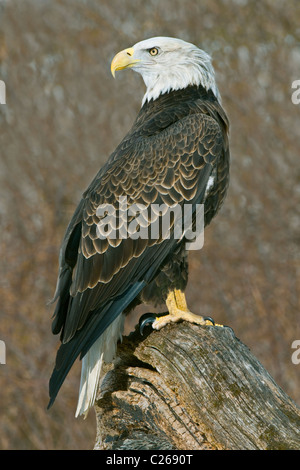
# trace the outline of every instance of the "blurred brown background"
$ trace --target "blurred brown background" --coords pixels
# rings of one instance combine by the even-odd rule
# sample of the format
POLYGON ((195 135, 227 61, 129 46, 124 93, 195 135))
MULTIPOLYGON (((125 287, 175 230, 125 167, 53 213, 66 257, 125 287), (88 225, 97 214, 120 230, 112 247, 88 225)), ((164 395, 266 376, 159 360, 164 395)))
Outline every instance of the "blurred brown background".
POLYGON ((300 274, 299 249, 300 170, 299 163, 300 106, 292 103, 292 82, 300 78, 300 1, 292 0, 135 0, 12 0, 0 3, 0 78, 6 82, 6 105, 0 105, 0 209, 1 231, 0 339, 6 342, 7 365, 0 365, 0 449, 92 449, 95 436, 95 420, 92 411, 86 421, 74 419, 79 383, 79 363, 73 368, 50 412, 46 411, 49 380, 59 339, 51 335, 51 317, 53 309, 46 304, 54 293, 58 263, 58 250, 67 224, 85 188, 130 127, 139 109, 144 90, 142 78, 131 71, 120 72, 114 81, 110 74, 110 61, 116 52, 141 40, 156 35, 174 36, 195 43, 212 55, 224 106, 230 118, 232 162, 230 191, 220 214, 206 231, 204 249, 190 254, 190 281, 187 294, 190 307, 195 312, 213 316, 216 321, 232 326, 237 336, 246 343, 283 389, 300 405, 300 367, 291 363, 292 341, 300 338, 299 315, 300 274))

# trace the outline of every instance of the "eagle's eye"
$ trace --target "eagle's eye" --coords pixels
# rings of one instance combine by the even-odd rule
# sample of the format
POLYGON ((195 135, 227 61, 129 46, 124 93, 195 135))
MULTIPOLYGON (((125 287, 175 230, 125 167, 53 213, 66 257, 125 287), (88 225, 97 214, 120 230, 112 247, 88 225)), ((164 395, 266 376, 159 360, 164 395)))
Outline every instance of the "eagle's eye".
POLYGON ((158 49, 156 48, 151 48, 149 51, 150 55, 153 56, 157 55, 158 53, 158 49))

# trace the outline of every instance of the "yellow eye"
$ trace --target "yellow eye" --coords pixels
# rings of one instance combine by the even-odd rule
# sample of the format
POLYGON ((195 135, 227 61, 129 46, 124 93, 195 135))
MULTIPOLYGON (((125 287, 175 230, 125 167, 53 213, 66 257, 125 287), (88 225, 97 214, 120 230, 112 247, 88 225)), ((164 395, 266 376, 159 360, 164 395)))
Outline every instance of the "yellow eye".
POLYGON ((149 51, 150 55, 153 56, 157 55, 158 53, 158 49, 156 48, 151 48, 149 51))

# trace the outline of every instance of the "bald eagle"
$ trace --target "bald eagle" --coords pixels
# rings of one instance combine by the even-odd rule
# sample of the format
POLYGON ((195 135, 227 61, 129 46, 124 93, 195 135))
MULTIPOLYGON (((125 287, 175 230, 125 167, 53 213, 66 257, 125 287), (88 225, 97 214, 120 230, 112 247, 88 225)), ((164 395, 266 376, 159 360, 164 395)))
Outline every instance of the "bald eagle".
MULTIPOLYGON (((85 415, 94 404, 102 363, 113 361, 117 343, 122 334, 125 315, 141 303, 157 305, 166 303, 168 314, 153 319, 152 328, 159 329, 170 322, 185 320, 204 325, 212 324, 212 319, 191 313, 188 309, 184 293, 187 284, 188 266, 185 234, 181 237, 164 237, 160 230, 156 237, 126 236, 119 231, 116 236, 112 236, 112 228, 122 229, 128 210, 117 208, 118 199, 126 197, 128 206, 135 204, 144 208, 190 204, 194 219, 197 205, 204 204, 204 224, 208 225, 222 204, 228 187, 229 169, 228 119, 222 107, 210 56, 194 45, 179 39, 154 36, 118 53, 112 60, 111 69, 113 76, 116 71, 130 68, 142 75, 146 88, 141 108, 132 127, 87 188, 67 228, 60 252, 59 273, 55 297, 56 305, 52 327, 53 334, 60 334, 61 343, 49 385, 50 399, 48 407, 52 405, 65 378, 77 357, 83 360, 79 396, 76 415, 85 415), (106 236, 99 236, 99 225, 110 211, 99 212, 99 207, 116 208, 114 221, 107 225, 106 236)), ((151 220, 144 217, 144 227, 149 228, 151 220)), ((170 232, 174 231, 174 218, 170 218, 170 232)), ((162 214, 157 211, 157 217, 162 219, 162 214)))

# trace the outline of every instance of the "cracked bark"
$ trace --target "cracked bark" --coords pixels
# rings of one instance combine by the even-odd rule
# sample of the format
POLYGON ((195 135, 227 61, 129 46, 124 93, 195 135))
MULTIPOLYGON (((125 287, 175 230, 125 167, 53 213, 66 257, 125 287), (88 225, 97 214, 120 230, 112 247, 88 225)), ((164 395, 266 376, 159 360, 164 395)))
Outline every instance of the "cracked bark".
POLYGON ((95 407, 97 424, 97 435, 95 448, 100 450, 143 449, 169 450, 236 449, 300 449, 300 409, 277 384, 245 345, 236 337, 230 328, 203 327, 183 322, 179 324, 168 325, 160 331, 153 331, 141 337, 138 331, 124 338, 117 351, 118 358, 112 368, 105 373, 95 407))

